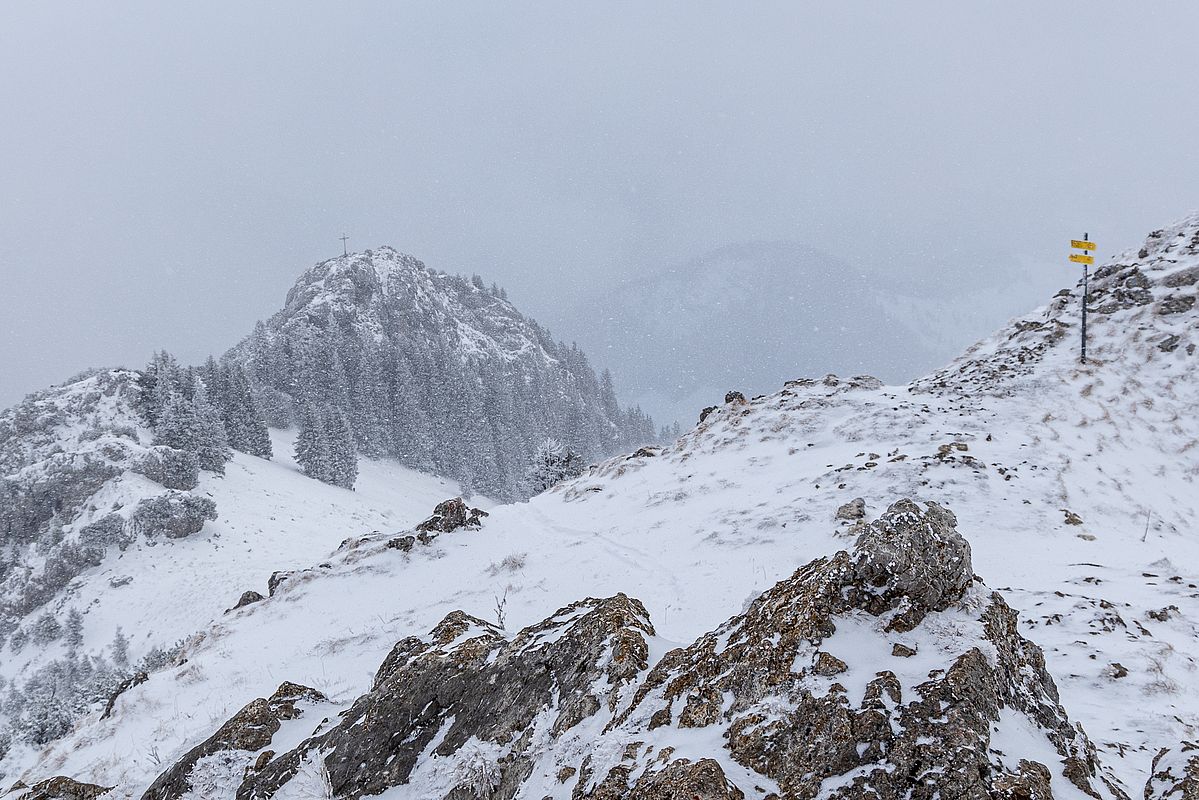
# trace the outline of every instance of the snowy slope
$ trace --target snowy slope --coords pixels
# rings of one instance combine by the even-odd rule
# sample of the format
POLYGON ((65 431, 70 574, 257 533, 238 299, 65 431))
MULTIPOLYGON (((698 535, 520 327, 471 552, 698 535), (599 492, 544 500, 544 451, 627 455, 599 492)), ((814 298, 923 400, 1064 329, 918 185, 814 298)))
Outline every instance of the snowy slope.
MULTIPOLYGON (((1199 275, 1199 218, 1189 218, 1099 271, 1093 286, 1091 364, 1076 363, 1076 294, 1068 293, 976 346, 946 369, 911 386, 888 387, 870 379, 797 380, 768 398, 726 404, 669 448, 610 460, 531 502, 495 507, 480 531, 451 533, 408 553, 388 548, 367 511, 359 523, 341 521, 327 542, 358 535, 324 560, 329 566, 283 584, 275 597, 221 617, 186 647, 187 663, 159 672, 121 697, 110 720, 94 714, 43 753, 10 755, 9 769, 35 777, 61 773, 116 787, 111 797, 137 797, 163 768, 252 698, 269 696, 285 678, 315 687, 344 707, 369 687, 371 676, 398 638, 425 633, 456 608, 516 631, 583 597, 610 597, 621 591, 643 602, 657 631, 649 661, 716 628, 753 598, 812 558, 847 547, 857 528, 834 518, 839 505, 860 496, 871 518, 902 496, 936 501, 951 509, 973 549, 974 570, 1021 612, 1021 631, 1042 646, 1066 707, 1083 726, 1129 793, 1139 795, 1156 750, 1194 736, 1199 722, 1199 641, 1197 444, 1199 387, 1193 376, 1196 336, 1195 277, 1199 275)), ((294 530, 309 524, 295 513, 294 530)))
MULTIPOLYGON (((82 652, 102 653, 119 627, 129 639, 130 660, 135 662, 153 647, 165 648, 203 631, 233 606, 247 589, 268 595, 268 579, 274 572, 312 567, 348 536, 364 532, 404 529, 420 521, 437 502, 459 491, 455 483, 417 472, 389 460, 363 460, 354 492, 314 481, 302 475, 292 459, 294 431, 271 431, 275 458, 271 462, 237 452, 222 477, 205 471, 195 493, 214 499, 219 516, 193 535, 179 539, 137 539, 123 552, 112 551, 102 564, 85 572, 52 604, 55 610, 78 607, 84 616, 82 652)), ((0 665, 0 677, 18 683, 36 667, 65 653, 66 645, 61 639, 44 648, 29 646, 19 654, 7 653, 0 665)), ((118 483, 108 494, 128 491, 118 483)))

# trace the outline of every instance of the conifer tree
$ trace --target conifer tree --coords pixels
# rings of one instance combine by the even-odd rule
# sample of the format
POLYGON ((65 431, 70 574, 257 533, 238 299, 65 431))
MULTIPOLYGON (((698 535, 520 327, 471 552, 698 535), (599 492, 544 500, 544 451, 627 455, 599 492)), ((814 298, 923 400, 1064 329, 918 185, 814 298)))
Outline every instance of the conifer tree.
POLYGON ((68 613, 66 628, 65 642, 69 652, 76 652, 83 642, 83 618, 78 608, 72 607, 68 613))
POLYGON ((548 438, 539 445, 533 455, 526 476, 527 488, 530 494, 536 495, 568 478, 574 477, 582 472, 583 464, 579 456, 556 439, 548 438))
POLYGON ((207 390, 202 380, 195 380, 193 384, 192 401, 197 428, 195 436, 195 450, 200 467, 220 474, 224 474, 224 465, 232 456, 228 441, 224 422, 218 409, 209 401, 207 390))
POLYGON ((331 482, 333 476, 329 444, 325 428, 325 418, 318 410, 309 406, 301 411, 295 448, 295 460, 306 476, 325 482, 331 482))
POLYGON ((324 430, 328 448, 329 466, 328 482, 343 488, 352 489, 358 474, 357 454, 352 433, 344 414, 339 409, 328 405, 324 410, 324 430))
POLYGON ((115 632, 114 637, 110 645, 111 656, 115 665, 119 668, 124 668, 129 665, 128 640, 119 626, 115 632))

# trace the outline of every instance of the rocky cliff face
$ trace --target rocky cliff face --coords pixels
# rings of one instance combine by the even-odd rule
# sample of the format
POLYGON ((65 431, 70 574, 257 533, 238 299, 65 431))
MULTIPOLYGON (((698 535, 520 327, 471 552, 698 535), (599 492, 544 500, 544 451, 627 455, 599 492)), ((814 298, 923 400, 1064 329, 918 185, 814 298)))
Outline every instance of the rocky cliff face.
MULTIPOLYGON (((426 636, 403 639, 380 666, 371 689, 339 717, 288 751, 276 756, 268 735, 236 750, 246 778, 215 797, 268 798, 319 788, 321 797, 360 798, 403 786, 402 796, 451 799, 536 797, 653 800, 660 798, 974 798, 1125 797, 1098 762, 1093 745, 1063 709, 1039 648, 1018 634, 1015 612, 973 574, 969 547, 946 508, 903 500, 865 528, 852 550, 815 560, 755 599, 745 611, 686 647, 671 650, 649 668, 655 633, 642 604, 623 595, 581 601, 510 637, 494 625, 455 611, 426 636)), ((195 750, 156 781, 143 800, 184 797, 195 750)), ((236 716, 222 730, 238 728, 236 716)))

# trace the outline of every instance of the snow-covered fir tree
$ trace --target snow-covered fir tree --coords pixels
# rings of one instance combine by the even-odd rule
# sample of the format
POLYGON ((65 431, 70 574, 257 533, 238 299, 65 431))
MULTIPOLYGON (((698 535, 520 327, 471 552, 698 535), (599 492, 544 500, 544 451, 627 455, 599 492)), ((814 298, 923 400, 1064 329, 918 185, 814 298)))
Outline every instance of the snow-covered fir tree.
POLYGON ((529 494, 536 495, 568 478, 574 477, 581 473, 583 466, 582 460, 571 449, 555 439, 547 438, 537 448, 532 456, 526 476, 526 484, 529 494))

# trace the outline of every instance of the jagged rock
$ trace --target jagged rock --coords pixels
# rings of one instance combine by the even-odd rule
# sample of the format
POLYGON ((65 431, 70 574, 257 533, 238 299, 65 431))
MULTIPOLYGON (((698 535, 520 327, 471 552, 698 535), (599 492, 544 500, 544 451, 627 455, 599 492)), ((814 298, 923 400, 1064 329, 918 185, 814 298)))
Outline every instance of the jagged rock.
POLYGON ((735 403, 744 404, 746 401, 744 394, 738 391, 730 391, 725 394, 724 403, 727 404, 735 403))
POLYGON ((275 595, 277 590, 280 585, 296 574, 294 570, 282 570, 273 572, 268 580, 268 595, 272 597, 275 595))
POLYGON ((258 592, 253 590, 247 590, 242 594, 237 602, 233 607, 234 610, 263 600, 266 598, 258 592))
POLYGON ((1177 748, 1162 748, 1153 759, 1150 776, 1144 788, 1144 800, 1196 800, 1199 796, 1199 742, 1182 742, 1177 748))
POLYGON ((1164 622, 1169 620, 1171 616, 1179 614, 1179 608, 1175 605, 1171 605, 1155 610, 1150 610, 1146 612, 1146 616, 1157 621, 1164 622))
POLYGON ((1083 524, 1082 518, 1074 512, 1067 509, 1062 509, 1065 516, 1064 520, 1065 524, 1077 526, 1083 524))
POLYGON ((422 753, 433 744, 432 754, 444 758, 457 753, 471 738, 502 748, 507 754, 495 765, 495 797, 511 797, 530 772, 536 752, 529 752, 535 731, 558 737, 605 707, 611 714, 621 690, 649 667, 646 637, 654 634, 644 607, 637 601, 618 594, 605 600, 587 599, 563 608, 543 623, 524 629, 509 642, 495 626, 458 611, 447 616, 426 638, 411 637, 398 643, 378 670, 372 689, 343 714, 338 726, 308 740, 248 778, 238 790, 238 798, 268 797, 294 777, 306 753, 317 748, 322 753, 336 797, 356 797, 377 794, 407 780, 422 753))
POLYGON ((888 629, 903 631, 916 626, 928 611, 941 611, 961 598, 973 579, 969 544, 956 532, 956 519, 952 513, 931 501, 923 511, 911 500, 902 500, 897 502, 857 540, 854 553, 854 571, 861 584, 860 590, 872 595, 864 603, 869 613, 878 614, 885 610, 899 609, 888 624, 888 629))
MULTIPOLYGON (((1019 636, 1015 614, 998 595, 973 586, 968 544, 955 531, 953 514, 931 503, 924 509, 907 500, 893 504, 859 539, 853 553, 842 552, 810 563, 754 601, 745 613, 686 648, 672 651, 650 672, 619 724, 631 732, 655 728, 655 742, 670 742, 665 726, 689 727, 722 726, 724 740, 734 762, 776 781, 786 798, 815 797, 831 778, 838 798, 965 797, 1047 797, 1048 782, 1049 769, 1055 769, 1085 792, 1124 797, 1099 769, 1092 744, 1068 721, 1039 649, 1019 636), (891 671, 876 674, 860 697, 846 688, 841 674, 822 676, 820 652, 872 669, 869 653, 841 651, 837 635, 840 625, 875 630, 881 657, 888 629, 914 630, 928 614, 951 609, 974 609, 986 634, 917 685, 903 683, 891 671), (1061 764, 1005 763, 986 747, 1001 710, 1024 715, 1041 730, 1060 758, 1061 764), (995 652, 994 662, 983 651, 995 652)), ((860 633, 848 640, 860 651, 860 633)))
POLYGON ((105 787, 94 784, 80 782, 66 776, 58 776, 34 784, 26 788, 25 792, 13 796, 13 800, 93 800, 111 791, 113 787, 105 787))
POLYGON ((124 693, 130 689, 143 683, 148 680, 148 673, 144 671, 139 671, 134 674, 120 683, 110 696, 107 701, 105 708, 100 719, 106 719, 111 716, 118 698, 124 693))
POLYGON ((142 797, 142 800, 176 800, 186 794, 190 786, 189 776, 200 759, 222 751, 238 751, 255 752, 269 745, 284 720, 294 719, 302 714, 297 702, 326 702, 325 696, 315 689, 285 681, 270 698, 259 698, 246 705, 223 725, 207 740, 186 753, 183 757, 158 777, 142 797))
POLYGON ((908 658, 917 655, 917 650, 900 643, 895 643, 892 648, 892 656, 897 657, 908 658))
POLYGON ((387 548, 400 550, 402 552, 410 552, 416 543, 416 537, 409 535, 395 537, 387 541, 387 548))
POLYGON ((1136 266, 1117 264, 1103 267, 1096 271, 1094 287, 1088 297, 1089 305, 1094 304, 1096 313, 1111 314, 1123 309, 1146 305, 1152 302, 1153 298, 1148 277, 1136 266))
POLYGON ((851 521, 863 519, 865 515, 865 499, 858 497, 840 506, 835 513, 835 519, 851 521))
POLYGON ((627 800, 734 800, 743 800, 745 795, 739 788, 730 783, 719 763, 712 758, 703 758, 693 763, 685 758, 672 761, 660 770, 648 771, 640 778, 627 796, 627 800))
POLYGON ((826 652, 821 651, 817 653, 812 668, 813 673, 825 677, 829 677, 843 673, 848 670, 848 665, 842 660, 826 652))
POLYGON ((939 445, 937 450, 936 457, 940 459, 945 459, 953 455, 955 451, 960 452, 964 452, 968 451, 968 445, 964 442, 955 442, 939 445))
POLYGON ((703 423, 707 418, 710 414, 717 410, 718 406, 709 406, 701 410, 699 417, 699 423, 703 423))
POLYGON ((452 498, 438 504, 435 508, 432 516, 415 527, 417 531, 427 532, 448 533, 463 527, 478 528, 481 524, 481 519, 489 514, 477 508, 469 508, 461 498, 452 498))

